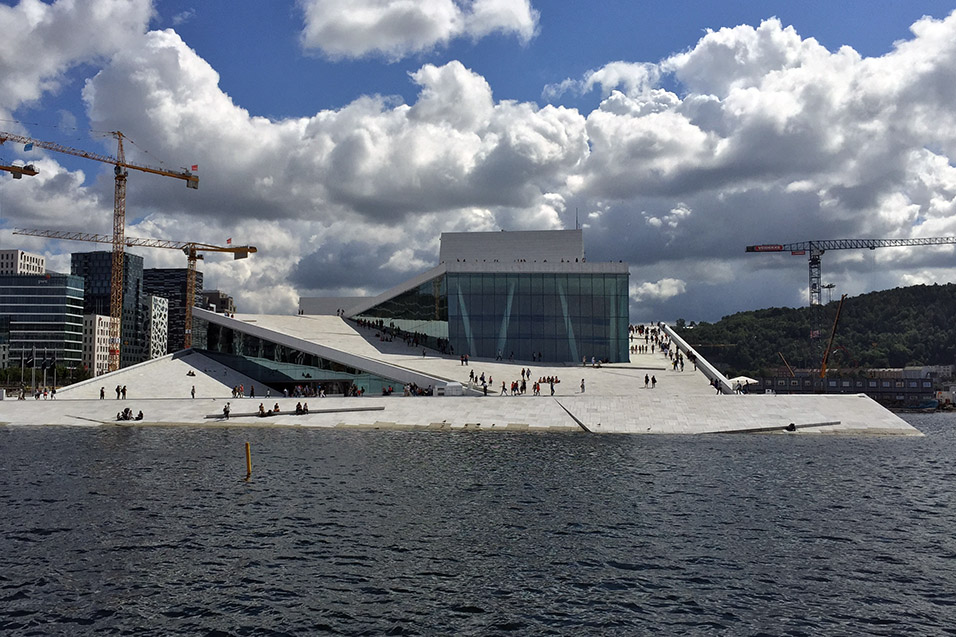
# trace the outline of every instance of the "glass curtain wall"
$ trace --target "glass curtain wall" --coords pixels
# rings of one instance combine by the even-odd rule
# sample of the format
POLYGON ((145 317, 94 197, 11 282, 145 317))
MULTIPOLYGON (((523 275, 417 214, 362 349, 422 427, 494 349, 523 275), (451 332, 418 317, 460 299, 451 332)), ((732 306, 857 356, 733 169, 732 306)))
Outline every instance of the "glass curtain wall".
POLYGON ((549 362, 579 362, 583 359, 616 362, 628 361, 628 274, 580 274, 541 273, 527 274, 486 273, 448 273, 424 283, 353 317, 428 336, 426 345, 439 349, 435 342, 447 339, 447 353, 477 357, 549 362))
POLYGON ((352 318, 377 323, 381 321, 385 327, 393 327, 408 333, 415 333, 426 336, 428 341, 427 345, 437 349, 436 340, 448 338, 448 305, 446 275, 441 275, 357 315, 352 318))
POLYGON ((35 349, 38 367, 41 360, 54 361, 71 369, 81 365, 84 285, 83 279, 77 276, 57 274, 41 275, 0 275, 0 314, 5 318, 0 324, 0 340, 10 345, 10 364, 20 364, 21 359, 32 357, 35 349))
POLYGON ((449 339, 456 351, 478 357, 497 357, 550 362, 575 362, 594 359, 620 362, 628 360, 627 334, 628 316, 628 274, 546 274, 448 273, 447 278, 449 328, 449 339))

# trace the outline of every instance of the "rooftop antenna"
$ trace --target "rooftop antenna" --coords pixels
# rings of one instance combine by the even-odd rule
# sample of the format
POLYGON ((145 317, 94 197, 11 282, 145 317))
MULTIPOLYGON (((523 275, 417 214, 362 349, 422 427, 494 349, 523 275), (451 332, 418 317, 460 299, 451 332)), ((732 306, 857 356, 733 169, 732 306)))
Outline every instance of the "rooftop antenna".
POLYGON ((578 220, 578 209, 576 206, 575 213, 575 230, 580 229, 579 223, 578 220))

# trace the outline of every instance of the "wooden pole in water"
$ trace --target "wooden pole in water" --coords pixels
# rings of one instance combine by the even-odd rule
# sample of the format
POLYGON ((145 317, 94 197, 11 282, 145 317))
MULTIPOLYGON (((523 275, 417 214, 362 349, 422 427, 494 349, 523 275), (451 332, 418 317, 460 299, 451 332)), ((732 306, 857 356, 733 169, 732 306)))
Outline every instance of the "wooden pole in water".
POLYGON ((251 447, 249 442, 246 442, 245 445, 246 458, 247 472, 247 478, 251 477, 252 470, 251 451, 251 447))

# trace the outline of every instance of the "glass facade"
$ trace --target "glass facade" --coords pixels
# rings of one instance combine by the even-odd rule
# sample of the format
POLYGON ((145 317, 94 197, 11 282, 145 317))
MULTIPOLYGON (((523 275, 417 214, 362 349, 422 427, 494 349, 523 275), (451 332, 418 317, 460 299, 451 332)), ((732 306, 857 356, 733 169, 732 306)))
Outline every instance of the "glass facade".
MULTIPOLYGON (((125 367, 147 360, 147 349, 145 323, 145 309, 143 305, 143 257, 126 251, 124 255, 123 300, 121 320, 121 335, 120 366, 125 367)), ((71 270, 73 275, 80 276, 84 278, 86 291, 84 302, 84 313, 110 316, 112 257, 112 251, 98 251, 82 253, 71 253, 71 270)))
POLYGON ((419 285, 415 288, 398 295, 354 317, 376 322, 381 320, 407 332, 414 332, 438 339, 448 339, 448 304, 446 284, 446 277, 442 275, 419 285))
POLYGON ((84 284, 82 277, 60 274, 39 275, 0 275, 0 342, 9 343, 10 364, 20 365, 21 358, 26 359, 32 357, 35 348, 37 359, 55 360, 59 364, 72 368, 80 367, 82 355, 84 284))
POLYGON ((409 332, 423 333, 436 338, 448 339, 452 353, 479 357, 551 362, 580 362, 583 358, 621 362, 628 361, 628 273, 470 273, 454 272, 442 275, 361 313, 353 318, 384 322, 409 332))
POLYGON ((296 385, 317 392, 321 388, 328 394, 346 394, 352 385, 361 390, 367 395, 381 395, 389 386, 401 392, 402 383, 375 375, 325 358, 210 322, 205 322, 206 343, 202 353, 223 364, 254 379, 278 392, 288 389, 291 395, 296 385))

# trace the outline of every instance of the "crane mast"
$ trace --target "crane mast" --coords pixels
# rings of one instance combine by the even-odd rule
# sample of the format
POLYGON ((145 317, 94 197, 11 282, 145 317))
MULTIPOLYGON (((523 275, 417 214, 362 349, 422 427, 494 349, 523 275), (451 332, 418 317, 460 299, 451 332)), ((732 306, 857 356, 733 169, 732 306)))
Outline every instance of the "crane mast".
POLYGON ((113 371, 119 370, 122 339, 123 288, 125 257, 125 206, 127 177, 128 173, 125 167, 121 165, 125 160, 122 133, 116 133, 118 146, 117 155, 118 162, 114 167, 115 178, 114 183, 114 204, 111 271, 110 302, 110 331, 108 355, 108 370, 113 371))
POLYGON ((108 365, 110 371, 118 370, 120 363, 120 351, 122 339, 122 313, 123 295, 126 200, 128 169, 185 180, 187 188, 197 189, 199 177, 184 169, 178 172, 127 162, 123 145, 124 134, 118 130, 110 133, 117 141, 117 153, 116 157, 80 150, 52 142, 40 140, 18 134, 0 131, 0 144, 10 141, 22 143, 26 146, 32 146, 114 165, 114 205, 111 272, 110 331, 108 365))

